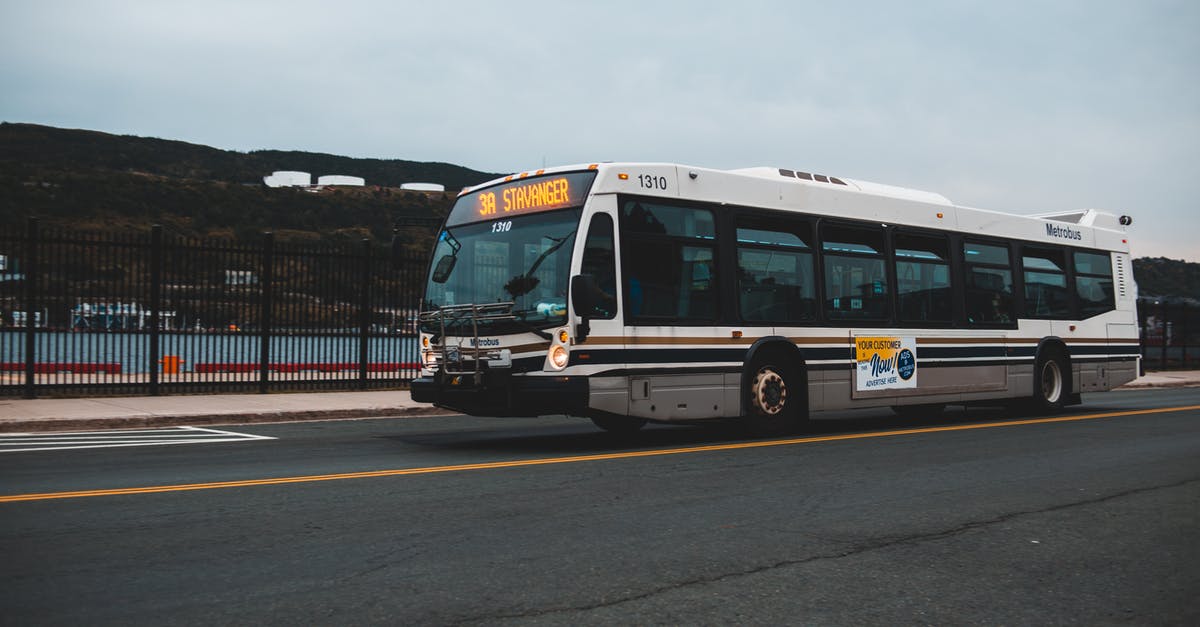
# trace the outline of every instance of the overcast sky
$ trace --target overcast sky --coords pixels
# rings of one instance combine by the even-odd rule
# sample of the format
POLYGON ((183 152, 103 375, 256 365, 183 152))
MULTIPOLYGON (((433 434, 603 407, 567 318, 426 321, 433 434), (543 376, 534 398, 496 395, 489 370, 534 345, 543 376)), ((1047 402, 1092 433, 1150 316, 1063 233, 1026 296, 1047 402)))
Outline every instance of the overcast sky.
POLYGON ((669 161, 714 168, 778 166, 935 191, 962 205, 1022 213, 1094 208, 1132 215, 1134 255, 1200 259, 1200 2, 965 2, 700 1, 500 2, 429 1, 231 2, 0 0, 0 119, 187 141, 227 149, 294 149, 352 156, 450 162, 494 173, 601 160, 669 161))

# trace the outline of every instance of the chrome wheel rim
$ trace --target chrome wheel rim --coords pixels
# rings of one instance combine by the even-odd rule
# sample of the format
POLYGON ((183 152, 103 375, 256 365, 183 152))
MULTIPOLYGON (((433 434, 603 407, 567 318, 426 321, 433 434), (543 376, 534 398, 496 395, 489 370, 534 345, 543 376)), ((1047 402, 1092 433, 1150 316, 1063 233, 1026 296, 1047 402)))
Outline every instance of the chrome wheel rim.
POLYGON ((1042 395, 1046 402, 1051 403, 1056 403, 1061 396, 1063 387, 1063 380, 1061 371, 1057 361, 1049 360, 1043 366, 1041 374, 1041 383, 1042 395))
POLYGON ((786 383, 780 374, 768 366, 761 369, 757 372, 752 386, 753 408, 757 413, 765 415, 776 415, 783 411, 787 398, 788 393, 786 383))

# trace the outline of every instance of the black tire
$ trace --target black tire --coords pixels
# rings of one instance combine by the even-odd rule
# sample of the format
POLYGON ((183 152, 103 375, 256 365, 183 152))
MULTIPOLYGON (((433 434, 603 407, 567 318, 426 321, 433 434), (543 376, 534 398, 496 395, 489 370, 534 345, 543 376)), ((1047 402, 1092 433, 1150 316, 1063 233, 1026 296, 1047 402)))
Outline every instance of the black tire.
POLYGON ((1060 351, 1054 348, 1048 348, 1041 350, 1035 363, 1032 397, 1031 404, 1035 410, 1044 411, 1057 411, 1062 410, 1071 393, 1070 384, 1070 371, 1065 360, 1060 351))
POLYGON ((598 427, 609 433, 617 435, 630 435, 637 432, 647 424, 646 420, 638 418, 618 416, 598 416, 591 418, 592 422, 598 427))
POLYGON ((905 419, 934 418, 940 415, 944 410, 946 406, 944 403, 934 403, 932 404, 902 405, 892 406, 892 411, 898 416, 905 419))
POLYGON ((755 358, 748 370, 746 396, 746 406, 742 422, 745 432, 752 437, 766 437, 795 432, 804 426, 808 417, 806 382, 800 368, 780 351, 772 351, 755 358))

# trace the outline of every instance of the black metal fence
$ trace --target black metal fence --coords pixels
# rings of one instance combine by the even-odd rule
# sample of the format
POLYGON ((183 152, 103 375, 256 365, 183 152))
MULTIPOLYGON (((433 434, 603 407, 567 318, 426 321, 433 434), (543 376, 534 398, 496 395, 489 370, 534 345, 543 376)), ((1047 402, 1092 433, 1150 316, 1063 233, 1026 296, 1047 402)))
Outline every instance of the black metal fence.
POLYGON ((1140 299, 1138 303, 1139 325, 1144 369, 1157 370, 1182 369, 1200 369, 1200 307, 1193 303, 1182 301, 1173 302, 1166 299, 1140 299))
POLYGON ((366 240, 346 246, 279 243, 269 232, 253 243, 167 237, 158 226, 147 234, 129 236, 73 232, 43 228, 31 218, 24 232, 0 232, 0 396, 159 394, 401 388, 416 375, 418 354, 415 324, 427 258, 415 253, 395 267, 387 250, 366 240))
MULTIPOLYGON (((45 229, 31 218, 24 231, 0 231, 0 396, 161 394, 403 388, 418 373, 416 322, 427 259, 419 253, 407 257, 396 268, 388 251, 365 240, 349 246, 279 244, 269 232, 252 243, 167 237, 157 226, 149 234, 126 236, 45 229)), ((1145 299, 1138 302, 1144 367, 1151 370, 1200 368, 1200 307, 1190 303, 1145 299)))

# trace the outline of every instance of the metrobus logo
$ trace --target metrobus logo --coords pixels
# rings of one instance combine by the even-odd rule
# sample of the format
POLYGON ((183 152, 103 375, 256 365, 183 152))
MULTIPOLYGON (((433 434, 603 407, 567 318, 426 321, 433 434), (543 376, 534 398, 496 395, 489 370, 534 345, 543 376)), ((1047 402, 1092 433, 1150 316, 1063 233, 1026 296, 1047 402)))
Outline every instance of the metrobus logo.
POLYGON ((1048 223, 1045 224, 1047 236, 1073 240, 1083 240, 1081 231, 1048 223))

